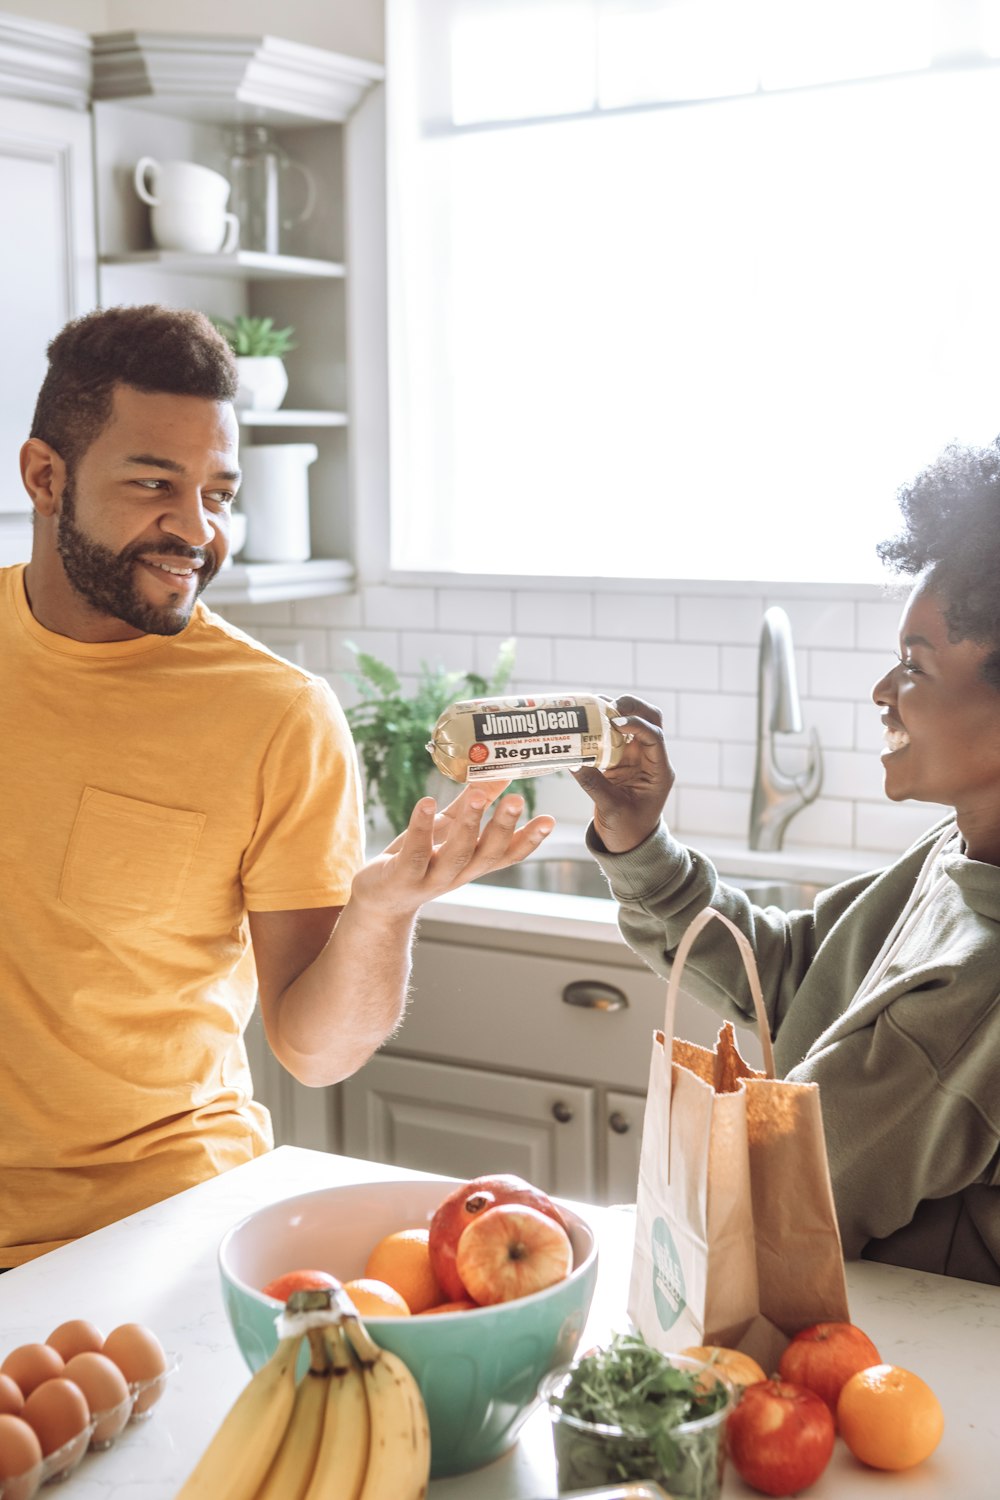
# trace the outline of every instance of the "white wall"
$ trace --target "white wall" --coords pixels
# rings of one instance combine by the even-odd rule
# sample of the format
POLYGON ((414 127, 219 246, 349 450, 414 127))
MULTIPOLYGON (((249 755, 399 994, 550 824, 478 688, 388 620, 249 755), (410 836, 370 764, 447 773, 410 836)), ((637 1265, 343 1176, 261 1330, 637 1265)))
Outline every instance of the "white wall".
POLYGON ((89 32, 143 29, 157 31, 245 35, 268 34, 381 63, 384 57, 384 0, 279 0, 189 0, 4 0, 3 11, 39 21, 70 26, 89 32))

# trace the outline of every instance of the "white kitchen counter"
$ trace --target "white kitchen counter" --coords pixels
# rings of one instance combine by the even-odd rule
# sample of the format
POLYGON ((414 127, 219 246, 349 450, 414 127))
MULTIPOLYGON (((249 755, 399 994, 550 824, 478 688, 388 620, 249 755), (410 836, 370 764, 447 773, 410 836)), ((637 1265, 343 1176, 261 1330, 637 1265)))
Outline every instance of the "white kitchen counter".
MULTIPOLYGON (((398 1168, 289 1147, 284 1147, 0 1277, 0 1357, 20 1343, 41 1340, 59 1323, 73 1317, 89 1318, 107 1331, 120 1322, 139 1321, 152 1327, 182 1362, 149 1422, 128 1427, 111 1450, 89 1454, 69 1479, 50 1490, 62 1500, 171 1500, 248 1376, 226 1319, 215 1259, 222 1233, 247 1213, 269 1201, 334 1184, 418 1176, 398 1168)), ((945 1438, 931 1461, 906 1474, 887 1476, 856 1465, 840 1441, 825 1476, 807 1493, 815 1500, 915 1500, 994 1500, 1000 1486, 994 1469, 1000 1449, 997 1352, 1000 1347, 1000 1289, 860 1262, 848 1267, 852 1317, 876 1342, 884 1358, 919 1373, 937 1392, 946 1414, 945 1438)), ((511 1452, 483 1470, 430 1484, 430 1500, 539 1500, 557 1493, 547 1417, 537 1410, 511 1452)), ((581 1207, 600 1239, 600 1276, 583 1347, 623 1324, 633 1219, 627 1211, 581 1207)), ((724 1489, 726 1500, 754 1494, 729 1470, 724 1489)))
MULTIPOLYGON (((617 904, 613 901, 473 883, 428 903, 421 912, 420 925, 431 934, 443 924, 596 941, 621 942, 617 922, 617 904)), ((817 849, 794 847, 776 852, 752 851, 740 843, 705 837, 687 841, 713 861, 724 878, 726 872, 775 880, 804 881, 830 885, 891 863, 892 855, 872 851, 817 849)), ((584 840, 586 826, 560 823, 532 859, 591 859, 584 840)))

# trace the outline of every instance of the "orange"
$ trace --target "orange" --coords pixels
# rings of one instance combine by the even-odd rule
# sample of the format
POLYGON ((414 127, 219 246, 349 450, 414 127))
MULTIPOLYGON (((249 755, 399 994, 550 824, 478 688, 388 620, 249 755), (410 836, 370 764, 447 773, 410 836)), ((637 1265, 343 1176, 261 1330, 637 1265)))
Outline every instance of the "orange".
POLYGON ((410 1309, 405 1300, 397 1291, 382 1281, 372 1278, 358 1278, 344 1283, 343 1290, 349 1296, 357 1311, 363 1317, 410 1316, 410 1309))
POLYGON ((390 1233, 377 1243, 369 1255, 364 1275, 384 1282, 395 1290, 405 1301, 411 1313, 418 1314, 445 1300, 445 1295, 437 1280, 431 1265, 428 1244, 430 1231, 426 1228, 409 1228, 390 1233))
POLYGON ((765 1381, 767 1376, 762 1367, 751 1357, 741 1351, 721 1346, 690 1346, 677 1351, 683 1356, 702 1361, 714 1367, 739 1391, 747 1385, 765 1381))
POLYGON ((910 1468, 924 1461, 938 1445, 944 1429, 944 1416, 938 1397, 918 1375, 889 1364, 878 1364, 858 1372, 849 1378, 841 1390, 836 1413, 839 1430, 851 1452, 863 1463, 882 1470, 900 1470, 910 1468))

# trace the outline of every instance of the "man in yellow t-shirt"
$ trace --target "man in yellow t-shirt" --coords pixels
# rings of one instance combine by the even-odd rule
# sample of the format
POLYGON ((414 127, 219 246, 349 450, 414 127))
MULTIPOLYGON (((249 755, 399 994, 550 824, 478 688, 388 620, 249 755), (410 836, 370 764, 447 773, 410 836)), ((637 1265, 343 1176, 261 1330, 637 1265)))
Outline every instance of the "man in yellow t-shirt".
POLYGON ((0 1267, 13 1266, 263 1152, 272 1144, 267 1112, 254 1101, 242 1035, 258 996, 269 1044, 282 1064, 306 1085, 330 1085, 358 1069, 398 1024, 403 1008, 415 918, 422 903, 486 871, 525 857, 553 826, 543 817, 517 828, 521 799, 506 797, 481 829, 488 793, 468 787, 443 814, 423 798, 403 835, 365 865, 357 759, 342 711, 326 682, 284 661, 209 611, 197 597, 226 557, 230 509, 239 484, 235 365, 226 343, 199 313, 116 307, 72 322, 55 338, 20 470, 35 511, 30 563, 0 571, 0 768, 6 795, 0 843, 0 1009, 5 1039, 0 1055, 0 1267))

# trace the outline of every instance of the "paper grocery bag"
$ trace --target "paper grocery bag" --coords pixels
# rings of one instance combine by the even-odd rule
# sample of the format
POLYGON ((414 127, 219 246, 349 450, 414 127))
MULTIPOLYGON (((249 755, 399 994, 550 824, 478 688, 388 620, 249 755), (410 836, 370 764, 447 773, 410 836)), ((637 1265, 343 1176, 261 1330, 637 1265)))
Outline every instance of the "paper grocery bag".
POLYGON ((768 1025, 752 948, 743 933, 724 915, 708 907, 693 920, 680 942, 668 982, 664 1029, 654 1034, 637 1192, 636 1233, 628 1306, 630 1318, 649 1343, 664 1351, 711 1344, 743 1349, 771 1372, 790 1336, 817 1320, 849 1321, 843 1257, 832 1192, 817 1086, 776 1080, 768 1025), (751 1070, 737 1052, 733 1028, 726 1022, 712 1051, 673 1037, 677 997, 688 952, 698 935, 712 919, 722 922, 737 941, 752 993, 764 1056, 764 1073, 751 1070))

